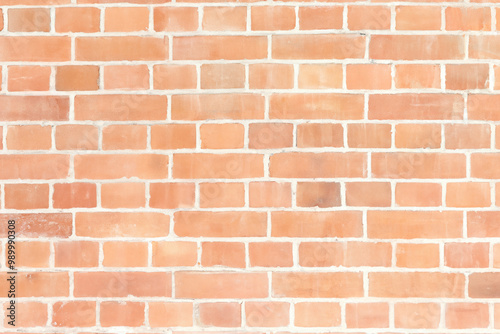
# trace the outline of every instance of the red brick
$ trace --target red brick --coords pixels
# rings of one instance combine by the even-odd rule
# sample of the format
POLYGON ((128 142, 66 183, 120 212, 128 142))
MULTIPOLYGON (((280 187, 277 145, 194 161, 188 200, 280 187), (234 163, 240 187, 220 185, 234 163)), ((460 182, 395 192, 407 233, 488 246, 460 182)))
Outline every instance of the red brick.
POLYGON ((347 272, 318 272, 314 273, 306 272, 273 272, 272 276, 272 297, 279 297, 308 298, 336 298, 359 297, 363 295, 363 278, 361 273, 347 272))
POLYGON ((76 37, 75 52, 76 60, 81 61, 141 61, 166 60, 168 56, 168 38, 163 38, 136 36, 115 36, 111 37, 76 37))

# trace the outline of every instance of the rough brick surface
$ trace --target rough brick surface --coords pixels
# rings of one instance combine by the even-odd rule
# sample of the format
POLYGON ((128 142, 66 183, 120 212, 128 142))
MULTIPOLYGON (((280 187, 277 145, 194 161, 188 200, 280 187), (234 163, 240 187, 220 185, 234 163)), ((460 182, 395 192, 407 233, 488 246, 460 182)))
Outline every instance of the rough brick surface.
POLYGON ((321 0, 0 0, 0 303, 2 307, 0 333, 52 333, 287 334, 493 334, 500 330, 500 32, 500 6, 498 0, 321 0), (15 328, 8 324, 8 220, 16 220, 17 317, 15 328))

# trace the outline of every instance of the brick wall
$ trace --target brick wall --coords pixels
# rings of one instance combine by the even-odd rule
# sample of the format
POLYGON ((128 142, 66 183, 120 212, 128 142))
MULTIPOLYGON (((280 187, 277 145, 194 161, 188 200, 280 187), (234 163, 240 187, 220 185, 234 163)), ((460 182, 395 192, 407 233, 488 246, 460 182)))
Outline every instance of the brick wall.
POLYGON ((0 0, 0 172, 1 300, 4 315, 7 304, 7 221, 16 219, 17 327, 11 327, 5 314, 1 331, 31 333, 228 333, 494 333, 500 329, 500 187, 500 94, 500 36, 496 35, 498 7, 485 1, 443 2, 333 1, 311 2, 159 0, 0 0))

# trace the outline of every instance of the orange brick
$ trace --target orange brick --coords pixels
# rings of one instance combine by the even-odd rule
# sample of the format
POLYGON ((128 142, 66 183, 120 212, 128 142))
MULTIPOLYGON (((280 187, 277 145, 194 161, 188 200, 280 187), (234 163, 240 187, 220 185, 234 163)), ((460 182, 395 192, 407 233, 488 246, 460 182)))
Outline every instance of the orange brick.
POLYGON ((152 149, 169 149, 192 148, 196 148, 196 126, 193 124, 168 124, 164 125, 151 125, 151 143, 152 149))
MULTIPOLYGON (((15 259, 15 267, 26 267, 45 268, 49 267, 50 247, 50 243, 46 242, 38 242, 34 241, 26 242, 21 242, 17 241, 15 245, 14 255, 15 259)), ((6 245, 5 254, 5 263, 8 267, 9 261, 10 251, 6 245)))
POLYGON ((323 302, 300 302, 295 304, 295 326, 300 327, 338 327, 341 323, 341 311, 339 303, 323 302))
POLYGON ((168 156, 157 154, 145 154, 141 155, 123 154, 114 154, 108 155, 97 154, 93 155, 79 155, 75 156, 74 161, 75 178, 80 179, 111 179, 130 178, 137 177, 143 179, 155 179, 166 178, 168 174, 168 156))
POLYGON ((322 6, 320 7, 299 7, 299 11, 298 13, 300 29, 303 30, 331 29, 341 29, 343 21, 343 6, 334 6, 330 7, 322 6))
MULTIPOLYGON (((159 272, 100 272, 74 272, 74 297, 125 297, 129 296, 142 297, 170 297, 172 288, 171 273, 159 272), (113 289, 109 287, 110 282, 114 282, 113 289)), ((125 323, 121 324, 116 322, 115 326, 128 326, 125 323)), ((117 311, 109 313, 109 318, 112 318, 112 314, 117 311)), ((103 315, 101 301, 101 316, 103 315)), ((124 315, 118 312, 116 316, 124 315)), ((102 318, 101 323, 103 326, 102 318)))
POLYGON ((105 237, 159 237, 168 235, 170 221, 169 216, 158 212, 77 212, 75 218, 75 230, 77 236, 83 236, 100 238, 105 237))
POLYGON ((369 297, 398 298, 464 298, 465 278, 463 274, 455 273, 427 272, 373 272, 369 274, 370 287, 369 285, 369 297))
POLYGON ((395 131, 395 146, 399 148, 441 148, 441 124, 396 124, 395 131))
POLYGON ((491 30, 491 13, 489 8, 459 7, 448 7, 445 9, 446 23, 446 30, 451 31, 461 30, 462 31, 487 31, 491 30))
POLYGON ((259 94, 204 94, 200 95, 172 95, 172 120, 191 120, 224 119, 264 119, 264 97, 259 94))
POLYGON ((197 79, 196 78, 197 75, 195 66, 189 65, 155 65, 153 68, 153 76, 154 80, 153 83, 154 89, 195 89, 197 84, 196 83, 197 79))
POLYGON ((48 91, 50 86, 50 82, 51 68, 47 66, 8 66, 8 91, 48 91))
POLYGON ((440 65, 424 64, 397 64, 395 67, 395 84, 396 88, 440 88, 440 65))
POLYGON ((293 125, 284 123, 253 123, 249 125, 249 133, 248 131, 249 140, 248 147, 252 149, 263 149, 278 148, 293 147, 293 125))
POLYGON ((234 7, 213 7, 204 7, 203 19, 202 24, 203 30, 210 31, 246 31, 246 24, 247 12, 246 7, 242 6, 234 7))
POLYGON ((101 206, 104 208, 134 208, 145 207, 145 185, 142 183, 105 183, 101 185, 101 206))
POLYGON ((24 125, 22 126, 11 126, 7 127, 7 136, 6 140, 8 149, 13 150, 46 150, 50 149, 52 145, 51 140, 52 126, 30 125, 24 125))
POLYGON ((430 183, 397 183, 395 190, 395 201, 397 205, 402 206, 415 206, 419 207, 428 206, 440 206, 442 202, 442 190, 440 184, 430 183))
POLYGON ((477 328, 486 328, 489 324, 489 315, 488 304, 476 303, 450 303, 446 305, 446 327, 452 329, 477 328))
POLYGON ((351 30, 386 30, 390 28, 391 16, 391 12, 389 7, 385 6, 348 6, 348 28, 351 30))
POLYGON ((48 208, 49 204, 49 184, 5 184, 5 208, 22 210, 33 209, 39 209, 48 208))
POLYGON ((391 89, 391 66, 383 64, 353 64, 346 66, 346 77, 347 89, 391 89))
POLYGON ((267 38, 263 36, 181 36, 173 38, 173 60, 216 60, 220 59, 231 60, 256 59, 262 59, 267 58, 267 38))
POLYGON ((120 326, 137 327, 144 325, 145 319, 145 314, 144 312, 145 304, 141 302, 100 302, 100 323, 102 327, 120 326))
POLYGON ((149 302, 149 322, 152 327, 176 327, 180 326, 189 327, 193 326, 193 304, 189 302, 149 302))
POLYGON ((107 89, 149 89, 149 71, 147 65, 111 65, 109 66, 104 66, 104 88, 107 89))
MULTIPOLYGON (((16 279, 16 297, 69 297, 69 276, 67 272, 30 272, 28 273, 18 273, 16 279)), ((2 276, 1 280, 5 282, 0 287, 5 292, 1 294, 3 298, 7 298, 7 293, 9 289, 9 283, 7 280, 8 277, 6 273, 2 276)))
MULTIPOLYGON (((32 238, 49 237, 68 238, 72 233, 72 217, 71 213, 10 213, 8 214, 0 214, 0 219, 9 220, 13 219, 16 220, 17 231, 16 234, 20 237, 32 238)), ((7 238, 7 224, 5 224, 0 227, 0 236, 7 238)))
POLYGON ((485 124, 445 124, 445 140, 446 148, 451 149, 471 149, 490 148, 491 129, 489 125, 485 124))
POLYGON ((243 124, 235 123, 231 124, 227 123, 228 124, 202 124, 200 128, 201 146, 202 148, 217 149, 243 148, 245 131, 243 124))
POLYGON ((95 121, 100 120, 127 121, 136 120, 165 120, 167 112, 167 97, 159 95, 77 95, 75 98, 75 120, 91 120, 95 121))
POLYGON ((302 211, 273 211, 271 215, 272 228, 271 235, 275 237, 360 237, 362 234, 362 217, 361 212, 353 211, 306 212, 302 211))
POLYGON ((453 90, 482 89, 488 88, 489 74, 489 68, 488 64, 448 64, 446 67, 446 88, 453 90))
POLYGON ((362 119, 364 114, 364 99, 363 95, 357 94, 339 94, 333 93, 329 94, 313 93, 306 93, 302 94, 273 94, 270 98, 270 110, 269 114, 271 119, 336 119, 341 120, 358 119, 362 119))
POLYGON ((489 243, 446 243, 444 250, 444 262, 446 266, 454 268, 487 268, 489 265, 489 243))
POLYGON ((69 167, 69 156, 60 154, 43 154, 15 155, 12 154, 8 155, 0 155, 0 178, 3 179, 59 179, 68 177, 69 167), (38 166, 35 170, 32 166, 38 166), (16 168, 12 168, 12 166, 16 166, 16 168))
POLYGON ((11 32, 49 32, 51 23, 50 10, 49 8, 12 8, 8 10, 8 30, 11 32))
POLYGON ((283 6, 256 6, 251 8, 251 29, 256 31, 263 30, 292 30, 295 26, 295 10, 293 7, 283 6))
POLYGON ((240 242, 202 242, 202 250, 201 265, 205 267, 221 266, 239 268, 245 268, 245 245, 240 242))
POLYGON ((398 328, 438 328, 441 314, 441 309, 439 304, 435 303, 396 303, 394 307, 395 326, 398 328))
POLYGON ((240 88, 244 88, 245 84, 245 66, 241 64, 203 64, 201 67, 201 89, 219 89, 240 88))
POLYGON ((470 94, 468 97, 467 106, 468 118, 472 120, 481 120, 496 121, 500 120, 497 110, 498 103, 500 103, 500 95, 496 95, 470 94))
POLYGON ((335 88, 342 88, 342 84, 343 72, 341 64, 299 64, 298 88, 303 88, 316 89, 335 88))
POLYGON ((341 124, 332 124, 310 123, 305 123, 297 125, 297 147, 344 147, 343 128, 341 124))
POLYGON ((243 207, 245 200, 245 192, 243 183, 227 183, 220 182, 216 183, 200 183, 200 207, 203 208, 226 207, 243 207))
POLYGON ((365 51, 365 36, 333 34, 315 34, 313 35, 274 35, 272 38, 272 55, 273 59, 336 59, 359 58, 363 58, 365 51))
POLYGON ((390 183, 384 182, 349 182, 345 184, 346 190, 346 204, 349 206, 359 206, 382 207, 386 207, 391 205, 391 187, 390 183))
POLYGON ((140 60, 144 61, 161 60, 166 60, 168 56, 168 38, 162 38, 139 36, 114 36, 110 37, 76 37, 75 52, 76 60, 81 61, 129 61, 140 60))
POLYGON ((145 31, 149 29, 149 9, 146 7, 110 7, 105 9, 105 21, 104 32, 122 32, 145 31))
POLYGON ((100 9, 92 7, 57 7, 55 14, 55 29, 57 33, 72 32, 77 32, 94 33, 100 31, 100 9))
POLYGON ((368 237, 380 239, 410 239, 421 238, 432 239, 457 238, 462 236, 462 225, 463 221, 461 212, 455 211, 445 211, 441 212, 425 211, 369 211, 367 219, 368 221, 368 237), (428 223, 433 220, 433 224, 428 223))
MULTIPOLYGON (((42 303, 38 302, 16 302, 16 322, 15 320, 16 327, 39 327, 46 326, 47 322, 48 316, 47 304, 42 303)), ((4 327, 7 328, 10 326, 12 326, 7 323, 12 320, 8 317, 8 311, 6 309, 4 318, 4 327)), ((7 302, 4 306, 4 310, 8 307, 7 302)))
POLYGON ((369 119, 377 119, 384 120, 388 119, 405 120, 417 119, 422 120, 459 120, 463 118, 463 111, 464 103, 461 95, 441 94, 430 94, 422 93, 420 94, 391 94, 385 95, 381 94, 375 95, 371 95, 369 99, 369 109, 368 113, 369 119))
POLYGON ((398 267, 417 268, 434 268, 439 266, 440 259, 439 250, 439 244, 403 244, 399 243, 396 247, 396 264, 398 267))
POLYGON ((286 302, 245 302, 246 322, 249 327, 277 327, 288 326, 289 322, 289 314, 290 304, 286 302))
POLYGON ((196 242, 174 241, 161 241, 152 243, 152 262, 153 266, 158 267, 181 266, 194 266, 197 262, 197 246, 196 242))
POLYGON ((291 207, 291 187, 290 183, 268 182, 250 182, 249 187, 249 203, 250 207, 291 207))
POLYGON ((497 167, 500 160, 500 155, 493 153, 479 153, 471 155, 471 176, 476 178, 495 179, 500 175, 500 171, 497 167))
POLYGON ((436 6, 396 6, 396 30, 439 30, 441 26, 441 8, 436 6))
POLYGON ((255 267, 290 267, 293 265, 292 244, 285 242, 251 242, 248 247, 249 253, 250 266, 255 267))
POLYGON ((63 61, 70 61, 71 57, 71 38, 67 36, 0 36, 0 61, 34 61, 38 62, 63 61))
POLYGON ((494 244, 493 247, 493 267, 495 268, 499 268, 500 266, 500 244, 494 244))
POLYGON ((144 242, 118 242, 105 242, 103 245, 103 251, 104 255, 103 262, 103 266, 108 267, 146 267, 148 264, 148 244, 144 242))
POLYGON ((461 154, 431 153, 421 153, 392 152, 388 153, 372 153, 372 175, 376 177, 401 178, 458 178, 465 177, 465 156, 461 154))
POLYGON ((498 59, 498 53, 500 50, 500 39, 496 38, 498 36, 471 36, 469 43, 469 58, 474 59, 498 59))
POLYGON ((297 185, 296 196, 297 206, 302 207, 318 207, 322 208, 340 206, 341 204, 340 184, 333 182, 298 182, 297 185))
POLYGON ((70 301, 68 302, 57 302, 53 305, 52 326, 59 327, 92 327, 96 325, 96 301, 70 301))
POLYGON ((465 182, 461 183, 447 183, 446 204, 449 207, 487 207, 491 206, 490 189, 489 183, 469 182, 465 182))
POLYGON ((60 241, 54 243, 55 255, 55 267, 97 267, 99 260, 99 245, 97 242, 87 241, 60 241))
POLYGON ((99 66, 73 66, 69 65, 67 66, 61 66, 57 67, 56 74, 56 90, 61 91, 78 91, 97 90, 99 87, 99 66))
POLYGON ((222 273, 218 272, 175 272, 175 296, 178 298, 194 298, 198 299, 209 298, 225 299, 230 298, 244 299, 251 298, 263 298, 268 296, 268 281, 266 273, 244 273, 226 272, 222 273))
POLYGON ((56 126, 55 137, 55 142, 57 150, 98 150, 99 132, 98 128, 92 125, 64 124, 56 126))
POLYGON ((293 88, 294 74, 293 65, 285 64, 249 64, 249 87, 259 89, 288 89, 293 88))
POLYGON ((166 31, 170 32, 177 31, 193 31, 197 30, 198 26, 198 9, 195 7, 155 7, 154 10, 154 31, 166 31))
MULTIPOLYGON (((411 60, 428 60, 451 59, 464 59, 465 53, 465 45, 463 36, 453 35, 437 35, 433 36, 429 35, 373 35, 370 41, 370 48, 369 53, 371 59, 411 60)), ((441 8, 435 7, 439 11, 441 8)), ((412 9, 411 13, 415 12, 412 9)))
POLYGON ((363 295, 363 279, 361 273, 347 272, 272 272, 272 297, 279 297, 308 298, 336 298, 359 297, 363 295), (300 281, 300 284, 295 283, 300 281))
POLYGON ((91 183, 60 183, 58 184, 54 184, 53 196, 52 199, 54 208, 65 208, 88 207, 86 208, 96 207, 96 185, 91 183))
POLYGON ((385 328, 389 327, 389 305, 386 303, 348 303, 346 306, 346 323, 348 328, 385 328))
POLYGON ((191 153, 185 154, 174 154, 173 161, 173 174, 174 178, 183 179, 188 179, 225 178, 230 179, 247 178, 262 177, 264 173, 263 155, 259 154, 240 154, 236 153, 224 154, 191 153))
POLYGON ((241 304, 233 302, 225 302, 221 303, 218 302, 214 303, 202 303, 198 305, 197 323, 202 326, 229 327, 239 327, 241 324, 241 304))
POLYGON ((301 242, 299 246, 299 264, 303 267, 325 267, 340 266, 345 263, 346 243, 334 242, 301 242))
POLYGON ((170 209, 187 208, 193 207, 195 203, 195 187, 194 183, 150 183, 150 206, 154 208, 168 208, 170 209))
POLYGON ((349 124, 347 130, 347 141, 349 147, 358 148, 389 148, 391 145, 391 124, 379 124, 359 123, 357 124, 349 124))
POLYGON ((468 212, 467 217, 467 233, 469 237, 495 237, 500 236, 500 229, 497 222, 500 216, 498 211, 493 211, 491 212, 468 212))
MULTIPOLYGON (((473 273, 469 275, 469 287, 468 291, 470 297, 475 298, 498 298, 500 295, 500 290, 498 287, 498 281, 499 277, 498 273, 494 272, 486 273, 473 273)), ((483 319, 481 322, 484 323, 484 315, 482 315, 477 313, 471 317, 475 318, 479 316, 483 319)), ((474 321, 473 319, 468 319, 464 321, 470 320, 474 321)), ((476 312, 472 311, 473 315, 476 312)), ((483 310, 485 308, 481 307, 483 310)))
POLYGON ((323 153, 291 152, 289 153, 278 153, 271 156, 270 161, 270 176, 282 178, 309 178, 324 177, 328 178, 333 177, 364 177, 366 174, 366 169, 363 167, 366 163, 366 155, 358 152, 340 153, 323 153))
POLYGON ((143 149, 147 148, 147 125, 110 125, 104 127, 102 130, 102 146, 103 150, 108 150, 143 149))
POLYGON ((209 212, 211 211, 179 211, 174 213, 174 220, 175 222, 174 229, 176 236, 201 237, 261 237, 266 235, 267 225, 267 220, 265 212, 239 211, 209 212), (236 220, 239 224, 233 224, 236 220))

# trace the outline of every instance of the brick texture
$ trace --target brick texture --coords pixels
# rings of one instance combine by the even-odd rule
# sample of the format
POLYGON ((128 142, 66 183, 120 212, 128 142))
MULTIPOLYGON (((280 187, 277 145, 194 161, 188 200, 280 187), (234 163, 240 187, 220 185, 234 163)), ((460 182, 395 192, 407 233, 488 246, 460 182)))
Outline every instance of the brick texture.
POLYGON ((323 1, 197 0, 0 0, 0 303, 2 307, 0 333, 87 334, 97 333, 330 334, 494 334, 500 327, 500 2, 479 0, 327 0, 323 1), (16 220, 17 320, 13 328, 8 319, 8 220, 16 220))

